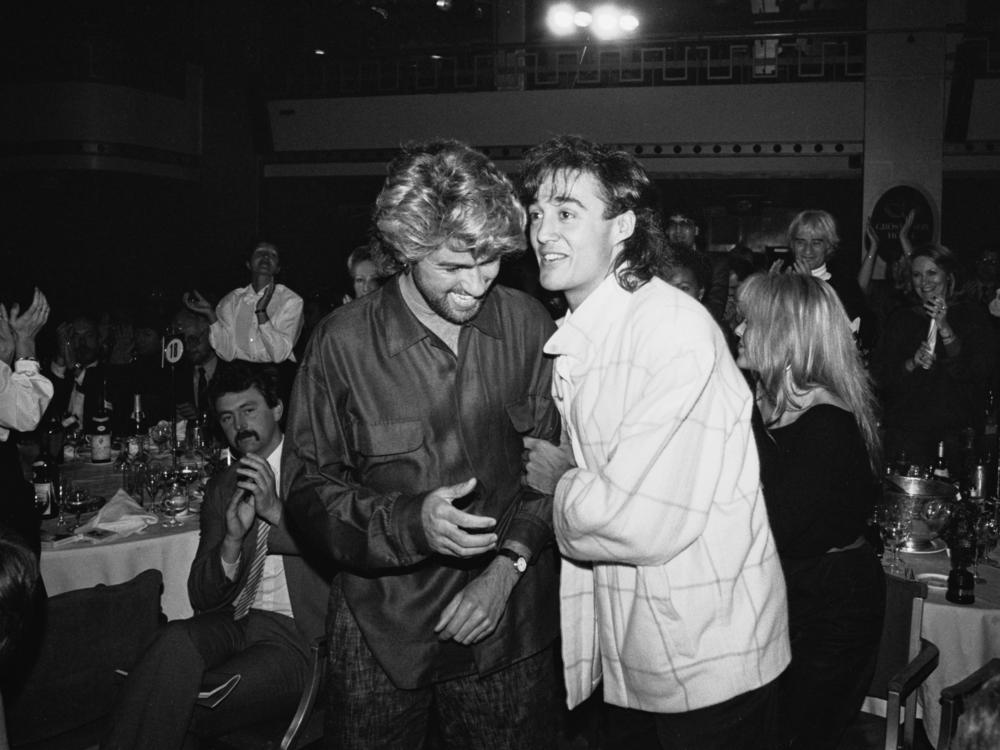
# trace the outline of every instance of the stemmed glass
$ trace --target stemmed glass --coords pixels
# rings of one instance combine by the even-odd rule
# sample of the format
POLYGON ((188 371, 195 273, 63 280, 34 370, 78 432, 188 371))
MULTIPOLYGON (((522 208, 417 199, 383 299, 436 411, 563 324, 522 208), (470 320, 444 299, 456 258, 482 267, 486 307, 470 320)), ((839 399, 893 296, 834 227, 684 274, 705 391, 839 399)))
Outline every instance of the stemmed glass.
POLYGON ((68 499, 73 492, 72 483, 69 479, 64 477, 61 481, 60 486, 58 509, 59 513, 57 523, 59 528, 68 528, 65 513, 66 504, 68 499))
POLYGON ((973 573, 976 583, 982 584, 988 581, 979 574, 979 564, 987 560, 989 554, 995 546, 998 538, 998 524, 995 516, 985 509, 976 520, 974 527, 974 543, 973 573))
POLYGON ((92 502, 89 492, 85 489, 77 489, 70 492, 62 501, 71 512, 75 512, 76 518, 76 524, 74 529, 78 528, 81 524, 81 514, 91 506, 92 502))
POLYGON ((164 514, 170 517, 170 521, 164 521, 162 525, 166 527, 173 527, 180 526, 181 522, 177 520, 177 516, 187 510, 189 501, 186 489, 182 483, 178 482, 174 482, 170 486, 164 496, 163 503, 163 510, 164 514))
POLYGON ((908 529, 908 521, 903 518, 897 503, 889 501, 876 507, 876 521, 880 529, 884 545, 891 548, 891 558, 888 573, 895 575, 903 575, 904 568, 899 557, 899 547, 904 540, 908 529))

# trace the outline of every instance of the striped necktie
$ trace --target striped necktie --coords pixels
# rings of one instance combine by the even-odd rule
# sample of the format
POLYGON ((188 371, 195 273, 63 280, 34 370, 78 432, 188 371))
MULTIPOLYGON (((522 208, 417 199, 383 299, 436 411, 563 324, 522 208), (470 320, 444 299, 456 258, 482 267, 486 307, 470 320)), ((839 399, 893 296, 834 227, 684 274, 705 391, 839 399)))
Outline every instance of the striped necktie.
POLYGON ((267 554, 267 542, 270 525, 257 518, 257 530, 256 551, 244 586, 235 601, 234 608, 234 620, 239 620, 247 615, 254 600, 261 581, 265 559, 267 554))

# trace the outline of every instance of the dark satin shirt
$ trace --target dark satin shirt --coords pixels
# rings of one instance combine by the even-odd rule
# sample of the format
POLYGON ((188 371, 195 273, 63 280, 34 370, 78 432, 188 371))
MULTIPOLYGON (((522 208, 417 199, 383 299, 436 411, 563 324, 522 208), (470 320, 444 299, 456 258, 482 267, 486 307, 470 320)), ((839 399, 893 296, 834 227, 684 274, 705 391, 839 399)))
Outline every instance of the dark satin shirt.
POLYGON ((541 350, 555 328, 541 304, 526 295, 497 285, 488 295, 478 316, 461 328, 457 356, 409 311, 395 279, 376 292, 336 310, 317 326, 302 362, 291 397, 282 472, 287 506, 296 532, 331 556, 343 569, 339 577, 344 596, 374 655, 398 688, 413 688, 454 676, 455 648, 463 649, 468 666, 483 675, 547 647, 558 633, 556 562, 553 540, 551 498, 521 489, 522 435, 558 441, 558 416, 550 397, 551 362, 541 350), (421 525, 421 505, 429 491, 477 477, 471 499, 455 501, 470 512, 497 518, 500 541, 516 540, 532 550, 530 567, 515 587, 495 633, 471 647, 440 644, 433 629, 446 605, 491 562, 493 554, 462 560, 431 553, 421 525))

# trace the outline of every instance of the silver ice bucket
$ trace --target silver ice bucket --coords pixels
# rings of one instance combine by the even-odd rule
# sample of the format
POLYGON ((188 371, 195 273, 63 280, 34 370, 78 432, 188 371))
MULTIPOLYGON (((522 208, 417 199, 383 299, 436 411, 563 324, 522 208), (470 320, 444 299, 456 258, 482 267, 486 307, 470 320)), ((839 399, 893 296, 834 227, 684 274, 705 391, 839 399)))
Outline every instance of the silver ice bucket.
POLYGON ((894 475, 885 476, 884 489, 884 501, 888 504, 895 503, 908 531, 900 548, 904 552, 927 552, 945 548, 945 543, 938 536, 950 517, 955 500, 955 486, 938 480, 894 475))

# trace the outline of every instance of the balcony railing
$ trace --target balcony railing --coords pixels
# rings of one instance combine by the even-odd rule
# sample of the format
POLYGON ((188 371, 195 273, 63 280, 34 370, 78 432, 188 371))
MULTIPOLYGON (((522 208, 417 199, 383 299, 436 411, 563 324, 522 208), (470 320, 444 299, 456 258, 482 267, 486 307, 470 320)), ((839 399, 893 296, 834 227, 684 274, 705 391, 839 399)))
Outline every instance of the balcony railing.
POLYGON ((426 49, 360 57, 311 56, 295 63, 263 68, 265 87, 270 98, 302 98, 515 90, 769 83, 863 80, 865 73, 865 38, 863 34, 780 36, 698 39, 591 45, 581 44, 531 44, 455 49, 426 49))

